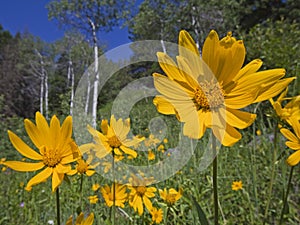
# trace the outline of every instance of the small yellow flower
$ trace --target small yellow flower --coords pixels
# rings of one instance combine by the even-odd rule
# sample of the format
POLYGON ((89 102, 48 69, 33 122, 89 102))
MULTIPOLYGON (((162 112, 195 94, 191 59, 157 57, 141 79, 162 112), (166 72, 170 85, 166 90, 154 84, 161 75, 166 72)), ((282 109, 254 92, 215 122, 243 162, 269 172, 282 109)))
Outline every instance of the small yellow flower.
POLYGON ((160 197, 169 205, 174 205, 182 196, 183 191, 180 187, 178 192, 174 188, 170 188, 168 191, 165 187, 164 190, 159 189, 160 197))
POLYGON ((108 207, 112 207, 113 205, 118 206, 124 208, 124 204, 127 200, 128 199, 128 195, 126 192, 126 187, 127 186, 115 183, 111 186, 111 187, 107 185, 101 188, 101 192, 104 199, 108 207))
MULTIPOLYGON (((85 220, 84 218, 84 214, 81 212, 79 216, 78 216, 74 225, 92 225, 94 221, 94 215, 92 212, 85 220)), ((66 225, 73 225, 73 216, 69 216, 71 217, 67 220, 66 225)))
POLYGON ((98 201, 99 200, 97 195, 92 195, 94 196, 89 196, 88 198, 91 204, 96 204, 98 201))
POLYGON ((158 151, 164 151, 165 148, 163 144, 160 144, 157 148, 158 151))
POLYGON ((289 140, 285 142, 286 146, 295 151, 293 154, 288 157, 287 162, 290 166, 294 166, 298 164, 300 161, 300 123, 297 117, 291 117, 290 119, 290 123, 293 129, 294 133, 293 133, 289 130, 285 128, 280 129, 280 132, 289 140))
POLYGON ((91 154, 89 154, 88 157, 89 158, 85 161, 82 157, 77 160, 76 163, 76 168, 68 173, 68 175, 74 175, 78 173, 79 174, 84 174, 88 176, 92 176, 96 171, 94 170, 99 164, 100 163, 96 163, 92 165, 91 164, 93 158, 91 154))
POLYGON ((156 145, 156 144, 160 143, 160 140, 156 138, 155 137, 153 134, 150 134, 148 138, 144 140, 144 145, 147 147, 155 147, 156 145))
POLYGON ((262 134, 261 130, 257 130, 256 133, 257 136, 260 136, 262 134))
POLYGON ((162 209, 158 209, 154 207, 152 207, 152 211, 151 209, 150 213, 152 216, 152 222, 157 224, 161 223, 161 222, 163 218, 163 213, 162 209))
POLYGON ((148 152, 148 159, 149 161, 154 160, 155 160, 155 155, 153 151, 151 150, 149 151, 148 152))
POLYGON ((163 143, 167 144, 168 143, 168 139, 166 138, 164 138, 163 141, 163 143))
POLYGON ((78 152, 78 147, 72 138, 72 119, 71 115, 66 118, 61 126, 57 117, 53 116, 50 122, 50 127, 41 113, 37 112, 36 115, 36 125, 27 119, 24 120, 26 132, 37 149, 39 149, 39 152, 35 151, 19 138, 17 135, 10 131, 8 133, 11 142, 17 151, 26 157, 32 160, 39 161, 37 162, 30 162, 10 161, 2 162, 2 164, 14 170, 23 172, 43 170, 30 179, 25 189, 30 190, 35 185, 45 181, 50 177, 52 177, 52 191, 55 191, 64 179, 64 175, 71 171, 71 163, 77 160, 75 156, 78 152))
POLYGON ((129 196, 129 204, 132 208, 133 206, 134 211, 137 211, 139 215, 142 215, 144 211, 143 205, 145 205, 145 206, 149 212, 151 211, 152 207, 152 203, 149 199, 155 197, 155 192, 158 190, 154 187, 147 187, 147 183, 149 183, 148 179, 141 179, 134 175, 133 175, 130 180, 130 184, 127 186, 130 191, 129 196))
POLYGON ((241 189, 242 189, 243 183, 242 185, 242 181, 234 181, 232 184, 232 190, 237 191, 241 189))
POLYGON ((92 189, 93 191, 97 191, 100 187, 101 186, 97 183, 92 185, 92 189))

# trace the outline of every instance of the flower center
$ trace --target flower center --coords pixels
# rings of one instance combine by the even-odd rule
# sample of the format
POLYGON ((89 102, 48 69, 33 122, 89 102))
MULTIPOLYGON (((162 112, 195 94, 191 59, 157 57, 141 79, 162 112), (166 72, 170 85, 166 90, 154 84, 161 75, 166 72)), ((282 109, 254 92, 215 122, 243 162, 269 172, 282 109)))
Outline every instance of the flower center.
POLYGON ((136 191, 139 196, 143 196, 147 189, 145 186, 138 186, 136 189, 136 191))
POLYGON ((112 147, 117 148, 121 146, 121 143, 118 138, 114 135, 115 136, 110 137, 108 141, 109 145, 112 147))
POLYGON ((86 172, 88 170, 88 166, 90 166, 82 159, 78 159, 77 162, 77 166, 76 168, 78 172, 82 174, 86 172))
POLYGON ((211 82, 207 81, 200 82, 200 84, 194 91, 194 101, 197 108, 197 110, 203 109, 204 110, 211 110, 216 109, 222 105, 224 104, 224 91, 219 83, 213 80, 209 81, 211 82))
POLYGON ((41 152, 43 156, 43 162, 46 166, 50 167, 54 167, 58 164, 59 164, 61 160, 61 156, 62 155, 58 154, 58 150, 54 149, 48 149, 49 148, 45 147, 46 146, 42 147, 41 152))
POLYGON ((176 201, 176 195, 174 194, 168 194, 167 198, 166 199, 169 204, 174 204, 176 201))

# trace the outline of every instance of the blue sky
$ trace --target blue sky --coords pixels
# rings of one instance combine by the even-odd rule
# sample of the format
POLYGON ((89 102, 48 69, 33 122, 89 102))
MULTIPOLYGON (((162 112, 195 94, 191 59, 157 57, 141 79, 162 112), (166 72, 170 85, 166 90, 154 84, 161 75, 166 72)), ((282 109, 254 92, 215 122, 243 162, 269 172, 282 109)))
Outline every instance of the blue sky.
MULTIPOLYGON (((47 10, 45 7, 49 0, 2 0, 0 3, 0 23, 4 29, 10 31, 13 35, 17 32, 23 32, 27 30, 32 34, 39 37, 43 40, 49 42, 53 42, 58 39, 63 37, 64 32, 58 28, 57 24, 53 21, 48 21, 47 10)), ((122 29, 115 27, 112 32, 108 33, 99 33, 100 43, 107 45, 107 50, 108 50, 116 47, 123 44, 129 43, 130 41, 128 38, 128 33, 126 28, 122 29)))

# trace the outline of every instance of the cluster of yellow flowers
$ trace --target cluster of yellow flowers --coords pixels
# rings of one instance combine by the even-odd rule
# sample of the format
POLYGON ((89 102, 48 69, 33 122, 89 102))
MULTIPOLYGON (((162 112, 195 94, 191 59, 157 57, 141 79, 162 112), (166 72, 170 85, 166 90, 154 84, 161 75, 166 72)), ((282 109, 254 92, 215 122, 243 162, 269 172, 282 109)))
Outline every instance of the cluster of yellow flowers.
MULTIPOLYGON (((237 129, 243 129, 251 125, 255 121, 257 115, 240 110, 252 104, 270 99, 277 114, 294 132, 286 128, 280 128, 281 133, 288 139, 285 145, 296 151, 287 159, 287 163, 293 167, 300 162, 300 96, 285 99, 288 84, 293 81, 295 77, 285 78, 285 70, 281 68, 262 71, 258 71, 262 65, 262 60, 256 59, 244 66, 246 51, 243 42, 234 38, 230 32, 220 40, 218 34, 214 31, 210 32, 203 46, 201 56, 194 41, 188 32, 182 30, 179 35, 179 54, 176 58, 177 63, 165 53, 157 53, 159 63, 165 75, 153 73, 155 87, 160 94, 155 97, 153 102, 159 112, 168 115, 176 115, 177 119, 183 123, 183 134, 194 139, 200 139, 207 129, 211 129, 213 134, 223 146, 232 146, 243 137, 237 129), (281 105, 284 100, 291 100, 283 107, 281 105), (281 93, 276 102, 271 99, 281 93)), ((61 125, 56 115, 52 117, 49 125, 41 113, 37 112, 35 118, 36 124, 27 119, 24 121, 27 134, 38 151, 34 150, 13 132, 8 130, 8 135, 12 144, 20 154, 36 162, 10 161, 2 160, 1 164, 14 170, 21 171, 34 171, 43 170, 30 179, 26 186, 27 190, 51 177, 52 181, 52 191, 56 191, 66 175, 83 174, 90 176, 96 173, 95 169, 100 163, 93 163, 93 156, 101 159, 110 154, 116 162, 125 158, 134 159, 139 155, 133 148, 141 143, 145 139, 136 136, 131 139, 127 137, 130 130, 130 119, 117 119, 112 115, 109 122, 102 119, 100 131, 88 126, 88 130, 94 141, 78 147, 72 137, 72 119, 69 115, 61 125), (87 159, 82 158, 85 153, 89 153, 87 159), (75 168, 71 167, 76 164, 75 168)), ((144 179, 140 180, 137 176, 132 176, 129 184, 123 185, 115 183, 110 186, 106 185, 102 187, 94 186, 95 191, 99 189, 108 207, 116 206, 123 207, 126 201, 141 216, 144 211, 144 205, 152 217, 152 221, 159 224, 162 220, 163 210, 154 207, 150 199, 155 196, 156 188, 148 186, 144 179)), ((160 197, 169 205, 175 204, 182 196, 182 189, 176 190, 172 188, 170 189, 159 190, 160 197)), ((77 219, 79 224, 91 224, 93 220, 93 213, 84 221, 82 213, 77 219)), ((161 143, 151 135, 143 144, 149 147, 161 143)), ((243 183, 237 182, 232 185, 233 190, 241 189, 243 183)), ((148 160, 155 160, 155 155, 151 149, 148 153, 148 160)), ((90 201, 94 203, 98 202, 98 195, 90 196, 90 201)), ((106 172, 112 165, 105 165, 106 172)), ((164 151, 163 145, 157 150, 164 151)), ((71 224, 72 218, 66 223, 71 224)))

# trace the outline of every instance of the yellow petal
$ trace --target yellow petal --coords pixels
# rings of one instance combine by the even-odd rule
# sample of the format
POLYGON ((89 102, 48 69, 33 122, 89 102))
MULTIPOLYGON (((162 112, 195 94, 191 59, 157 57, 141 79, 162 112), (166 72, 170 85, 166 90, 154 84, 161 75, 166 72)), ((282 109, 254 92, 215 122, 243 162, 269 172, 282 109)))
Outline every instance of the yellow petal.
POLYGON ((43 162, 33 163, 22 162, 16 161, 6 161, 2 163, 1 164, 6 166, 14 170, 19 171, 25 172, 30 171, 35 171, 41 169, 45 166, 43 162))
POLYGON ((55 169, 53 169, 52 182, 52 190, 53 192, 56 191, 57 187, 62 183, 64 177, 64 173, 57 173, 59 172, 55 169))
POLYGON ((94 213, 91 213, 86 219, 83 225, 92 225, 94 220, 94 213))
POLYGON ((289 140, 293 142, 298 143, 298 139, 296 135, 295 137, 295 134, 294 134, 289 130, 285 128, 281 128, 283 129, 280 129, 280 132, 289 140))
POLYGON ((294 166, 298 164, 300 161, 300 152, 299 150, 297 151, 288 157, 287 162, 290 166, 294 166))
POLYGON ((81 224, 84 218, 84 214, 81 212, 79 216, 78 216, 76 220, 76 224, 81 224))
POLYGON ((252 114, 247 112, 244 112, 239 110, 227 108, 226 111, 226 122, 232 126, 241 129, 243 129, 251 125, 254 121, 256 117, 256 114, 252 114))
POLYGON ((39 112, 37 112, 36 115, 35 120, 36 118, 36 125, 42 136, 42 139, 45 145, 47 146, 51 146, 51 142, 49 138, 50 134, 50 129, 48 124, 44 116, 39 112))
POLYGON ((260 66, 261 67, 263 63, 260 59, 257 59, 253 60, 242 68, 234 78, 233 80, 236 81, 240 79, 242 77, 246 76, 246 75, 254 73, 259 70, 260 66))
POLYGON ((16 135, 13 132, 9 131, 8 130, 8 134, 11 142, 17 151, 24 156, 31 159, 36 160, 42 160, 42 156, 38 153, 32 149, 26 144, 16 135))
POLYGON ((39 149, 44 145, 45 145, 45 141, 43 139, 44 137, 37 128, 30 120, 26 119, 24 121, 26 131, 28 135, 32 141, 35 146, 39 149))
POLYGON ((217 127, 213 127, 213 133, 217 139, 221 142, 221 144, 225 146, 229 146, 229 147, 233 145, 241 139, 242 137, 241 135, 236 129, 229 125, 227 125, 225 130, 217 127))
POLYGON ((202 50, 202 57, 205 63, 207 64, 214 74, 216 74, 217 68, 216 53, 218 51, 219 45, 219 38, 217 33, 215 32, 217 31, 212 30, 209 34, 204 43, 202 50))
POLYGON ((86 173, 87 176, 91 176, 97 171, 93 170, 87 170, 86 173))
POLYGON ((33 186, 42 182, 46 181, 48 177, 50 177, 53 171, 54 170, 50 167, 46 167, 45 169, 36 175, 32 178, 30 180, 27 185, 27 189, 28 187, 29 189, 33 186))
POLYGON ((285 145, 291 149, 296 150, 300 150, 300 143, 298 142, 294 142, 288 141, 284 144, 287 144, 285 145))
POLYGON ((51 141, 51 145, 54 150, 57 146, 55 146, 59 143, 61 136, 60 138, 61 134, 60 127, 60 123, 56 116, 55 115, 51 118, 50 125, 50 136, 48 137, 51 141))
POLYGON ((145 205, 149 212, 151 212, 152 208, 152 203, 149 199, 148 197, 144 196, 143 197, 143 201, 145 205))
POLYGON ((159 113, 161 113, 167 115, 175 114, 176 113, 173 105, 169 102, 162 96, 156 96, 153 100, 153 102, 157 109, 159 113))
POLYGON ((179 55, 180 55, 188 59, 189 59, 190 53, 187 54, 189 55, 185 55, 185 53, 187 53, 186 49, 190 50, 188 51, 190 52, 197 56, 200 56, 198 49, 193 39, 187 31, 183 30, 179 32, 179 55), (180 47, 182 46, 183 48, 180 47))
POLYGON ((229 108, 235 109, 239 109, 244 108, 254 102, 256 98, 257 91, 253 90, 248 90, 248 92, 240 93, 235 93, 234 91, 231 93, 227 94, 225 98, 224 97, 225 106, 229 108))
POLYGON ((127 146, 121 145, 120 147, 123 152, 127 154, 133 156, 131 157, 136 158, 137 156, 137 152, 136 151, 126 147, 127 146))

